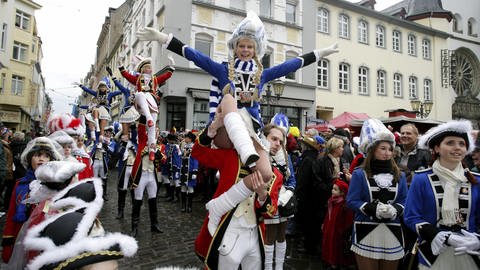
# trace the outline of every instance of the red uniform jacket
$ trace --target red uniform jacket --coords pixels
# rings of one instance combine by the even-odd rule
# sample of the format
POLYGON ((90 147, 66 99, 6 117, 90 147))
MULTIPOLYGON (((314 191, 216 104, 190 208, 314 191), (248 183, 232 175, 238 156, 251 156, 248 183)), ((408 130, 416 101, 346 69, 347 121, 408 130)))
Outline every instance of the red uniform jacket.
MULTIPOLYGON (((167 67, 165 72, 158 76, 152 75, 152 84, 150 88, 152 92, 151 93, 159 103, 160 99, 156 92, 157 88, 160 86, 173 75, 173 70, 175 69, 167 67)), ((143 89, 142 89, 144 85, 144 79, 142 74, 137 74, 133 75, 128 72, 128 71, 123 68, 125 67, 119 67, 120 71, 123 77, 132 84, 135 85, 136 89, 137 92, 141 92, 145 90, 143 89)))
MULTIPOLYGON (((209 168, 218 169, 220 173, 220 177, 218 185, 213 197, 215 198, 222 194, 237 182, 241 178, 249 174, 241 165, 237 151, 233 149, 213 149, 206 145, 210 144, 211 140, 204 132, 199 135, 192 149, 192 156, 196 159, 203 165, 209 168)), ((205 219, 195 243, 195 252, 205 263, 207 269, 218 269, 218 247, 221 243, 224 234, 236 208, 234 208, 223 216, 219 226, 213 238, 208 231, 208 214, 205 219)), ((272 206, 272 199, 268 196, 263 206, 260 206, 257 200, 255 200, 255 207, 257 214, 257 218, 261 215, 270 215, 271 211, 276 210, 276 206, 272 206)), ((258 223, 259 243, 263 261, 264 255, 263 245, 264 239, 264 225, 259 219, 258 223)))

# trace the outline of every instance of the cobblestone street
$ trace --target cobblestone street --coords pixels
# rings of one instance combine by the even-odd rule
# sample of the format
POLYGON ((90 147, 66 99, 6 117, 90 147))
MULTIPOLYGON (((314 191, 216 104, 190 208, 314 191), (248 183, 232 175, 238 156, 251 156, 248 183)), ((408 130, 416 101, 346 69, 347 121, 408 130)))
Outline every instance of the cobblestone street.
MULTIPOLYGON (((180 213, 180 203, 165 202, 163 197, 158 199, 158 210, 159 222, 164 233, 158 234, 150 232, 150 224, 148 206, 145 197, 141 212, 141 219, 137 238, 139 245, 139 249, 135 257, 119 260, 119 270, 148 270, 163 266, 189 266, 203 269, 203 265, 194 252, 194 242, 206 214, 200 193, 194 199, 192 213, 180 213)), ((131 229, 131 203, 128 196, 126 206, 124 219, 119 220, 115 219, 117 212, 116 172, 111 172, 107 190, 109 200, 104 203, 100 218, 106 231, 129 234, 131 229)), ((287 257, 285 262, 284 269, 322 269, 321 263, 318 256, 308 256, 297 252, 299 244, 297 238, 289 238, 287 246, 287 257)), ((0 220, 2 228, 5 221, 5 215, 0 220)), ((160 195, 164 193, 164 189, 160 188, 160 195)), ((5 265, 1 265, 0 269, 5 269, 5 265)))

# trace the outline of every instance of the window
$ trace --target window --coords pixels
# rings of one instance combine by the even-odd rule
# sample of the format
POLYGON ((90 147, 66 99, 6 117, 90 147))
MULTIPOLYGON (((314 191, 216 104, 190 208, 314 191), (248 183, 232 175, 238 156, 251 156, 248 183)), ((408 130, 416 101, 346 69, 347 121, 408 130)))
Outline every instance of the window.
POLYGON ((211 47, 212 49, 213 38, 210 36, 206 34, 200 33, 201 34, 196 34, 195 39, 195 48, 204 54, 210 57, 212 57, 211 47))
POLYGON ((324 59, 320 59, 317 64, 317 86, 321 88, 328 88, 329 86, 328 80, 329 78, 329 64, 328 60, 324 59))
POLYGON ((0 77, 0 94, 4 94, 6 79, 6 74, 4 73, 2 73, 0 77))
POLYGON ((393 84, 394 96, 397 97, 401 97, 402 95, 402 75, 398 73, 395 73, 393 77, 393 84))
POLYGON ((431 59, 431 54, 430 41, 428 39, 424 39, 422 42, 422 50, 423 58, 426 59, 431 59))
POLYGON ((342 13, 339 17, 339 37, 344 38, 349 38, 349 17, 343 14, 342 13))
POLYGON ((271 0, 260 0, 260 16, 266 17, 269 18, 271 17, 271 0))
POLYGON ((14 75, 12 75, 12 95, 21 95, 23 94, 24 82, 24 78, 20 76, 14 75))
POLYGON ((359 94, 366 95, 368 94, 368 68, 364 67, 360 67, 358 70, 358 78, 359 94))
POLYGON ((397 31, 393 31, 392 34, 392 44, 393 50, 397 52, 401 52, 401 32, 397 31))
POLYGON ((467 23, 467 33, 470 37, 471 36, 477 37, 477 34, 475 30, 477 28, 477 24, 474 18, 470 18, 467 23))
POLYGON ((0 38, 0 48, 1 50, 5 50, 6 46, 7 32, 7 24, 5 23, 3 23, 2 28, 2 30, 0 38))
POLYGON ((377 94, 380 95, 386 95, 386 72, 383 70, 378 70, 377 73, 377 94))
POLYGON ((296 20, 296 5, 292 3, 287 2, 286 5, 286 22, 288 23, 295 24, 296 20))
MULTIPOLYGON (((298 56, 298 54, 294 52, 290 51, 287 51, 286 54, 286 60, 289 60, 298 56)), ((292 72, 288 74, 284 77, 287 79, 294 80, 296 80, 296 76, 295 72, 292 72)))
POLYGON ((244 11, 245 9, 245 1, 234 0, 230 0, 230 7, 233 9, 240 10, 244 11))
POLYGON ((19 10, 17 10, 16 13, 15 26, 20 28, 24 30, 29 30, 30 20, 30 15, 27 14, 19 10))
POLYGON ((431 101, 432 99, 432 84, 431 80, 427 79, 425 79, 424 82, 424 100, 427 101, 431 101))
POLYGON ((408 34, 408 54, 414 56, 416 56, 416 37, 414 35, 410 34, 409 36, 408 34))
POLYGON ((317 31, 324 33, 329 33, 329 13, 326 9, 322 8, 321 7, 318 11, 317 16, 317 31))
POLYGON ((368 24, 366 21, 362 20, 359 22, 358 29, 359 33, 358 34, 358 40, 361 44, 362 43, 368 44, 368 24))
POLYGON ((462 33, 463 33, 462 26, 462 19, 460 15, 459 14, 455 14, 453 19, 452 22, 452 28, 453 32, 462 33))
POLYGON ((385 28, 383 26, 377 25, 376 28, 376 46, 380 47, 385 48, 385 28))
POLYGON ((340 63, 339 66, 339 91, 342 92, 349 92, 350 76, 350 68, 348 64, 344 63, 340 63))
POLYGON ((417 78, 414 76, 410 76, 409 79, 409 98, 412 99, 413 99, 418 97, 417 92, 417 78))
POLYGON ((12 57, 13 59, 25 62, 27 61, 27 58, 28 46, 22 43, 16 42, 15 40, 13 47, 13 53, 12 57))

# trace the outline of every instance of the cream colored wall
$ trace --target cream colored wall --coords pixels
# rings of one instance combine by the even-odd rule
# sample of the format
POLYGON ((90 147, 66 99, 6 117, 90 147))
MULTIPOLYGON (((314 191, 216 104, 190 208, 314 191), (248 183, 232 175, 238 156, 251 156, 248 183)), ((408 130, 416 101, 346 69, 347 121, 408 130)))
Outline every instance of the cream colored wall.
POLYGON ((329 90, 317 88, 316 106, 334 107, 333 118, 345 111, 366 113, 373 117, 387 117, 385 110, 396 109, 411 110, 408 92, 408 76, 417 76, 417 95, 423 100, 423 80, 429 78, 432 82, 434 109, 429 118, 441 120, 451 119, 450 105, 440 97, 449 90, 441 88, 439 58, 441 49, 446 47, 446 41, 401 27, 375 18, 370 18, 346 10, 346 14, 350 17, 350 39, 343 39, 338 37, 338 15, 344 11, 332 6, 326 6, 330 13, 329 26, 330 34, 317 32, 317 48, 322 48, 337 42, 340 49, 339 53, 329 56, 330 66, 329 90), (338 92, 338 64, 344 61, 350 65, 350 93, 346 94, 338 92), (369 95, 359 95, 358 90, 358 69, 361 65, 369 68, 369 95), (376 95, 376 74, 379 69, 385 70, 387 74, 386 96, 376 95), (386 28, 386 48, 378 48, 375 43, 375 28, 378 23, 386 28), (360 19, 365 19, 368 23, 368 45, 358 42, 358 23, 360 19), (398 72, 403 75, 402 97, 393 97, 393 75, 398 72), (415 34, 417 42, 417 57, 411 56, 407 54, 407 40, 408 34, 415 34), (392 30, 399 30, 402 34, 401 53, 394 52, 392 48, 392 30), (421 43, 423 38, 427 38, 431 41, 432 60, 426 60, 422 58, 421 43), (445 109, 447 104, 449 109, 445 109))

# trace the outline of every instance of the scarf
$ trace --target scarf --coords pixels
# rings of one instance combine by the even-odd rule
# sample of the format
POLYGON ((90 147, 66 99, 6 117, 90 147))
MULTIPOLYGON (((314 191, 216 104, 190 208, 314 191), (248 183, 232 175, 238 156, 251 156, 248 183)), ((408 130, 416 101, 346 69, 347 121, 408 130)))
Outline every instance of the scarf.
POLYGON ((375 159, 370 162, 370 166, 372 174, 373 175, 383 173, 392 173, 392 167, 391 160, 377 160, 375 159))
POLYGON ((461 163, 459 162, 456 168, 453 170, 448 169, 442 166, 438 160, 433 163, 432 168, 433 172, 438 176, 442 185, 444 189, 444 194, 441 212, 442 218, 440 223, 446 226, 451 226, 459 223, 457 222, 457 217, 459 213, 459 207, 458 200, 460 187, 461 183, 468 182, 464 174, 464 170, 461 163))
POLYGON ((336 177, 337 177, 337 176, 340 171, 340 166, 339 159, 341 158, 335 158, 333 155, 329 154, 328 155, 328 156, 331 160, 334 166, 333 171, 333 176, 336 177))
POLYGON ((344 201, 344 197, 340 195, 341 196, 337 196, 333 195, 329 198, 328 203, 328 216, 330 220, 331 218, 331 214, 333 207, 334 204, 338 204, 343 202, 344 201))
POLYGON ((28 218, 28 209, 26 204, 24 201, 28 196, 30 191, 29 186, 32 181, 36 178, 33 171, 30 167, 27 171, 25 176, 21 179, 16 187, 15 191, 14 196, 16 196, 15 207, 15 212, 12 220, 18 223, 24 223, 28 218))

